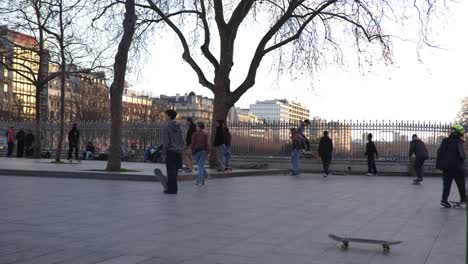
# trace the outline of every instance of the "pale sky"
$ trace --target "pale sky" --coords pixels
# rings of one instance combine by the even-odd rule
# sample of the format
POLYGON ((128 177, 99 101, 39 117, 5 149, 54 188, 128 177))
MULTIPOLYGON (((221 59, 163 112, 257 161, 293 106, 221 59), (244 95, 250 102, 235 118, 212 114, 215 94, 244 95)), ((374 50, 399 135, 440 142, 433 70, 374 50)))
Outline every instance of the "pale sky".
MULTIPOLYGON (((461 1, 452 5, 448 19, 439 23, 431 37, 434 43, 440 45, 440 49, 426 47, 419 51, 423 62, 419 62, 415 43, 394 40, 394 66, 375 65, 370 71, 358 71, 356 63, 350 62, 343 67, 330 64, 313 74, 311 78, 304 76, 284 76, 277 82, 276 72, 269 72, 273 57, 269 54, 261 64, 255 86, 248 91, 235 106, 246 107, 258 100, 281 98, 287 98, 307 105, 311 111, 311 117, 317 116, 331 120, 396 120, 453 121, 459 109, 461 98, 468 96, 466 81, 468 54, 466 47, 468 43, 465 26, 468 25, 468 1, 461 1)), ((171 95, 193 91, 213 98, 212 92, 198 84, 198 78, 189 65, 182 60, 178 41, 172 33, 163 39, 157 39, 149 48, 150 54, 139 73, 131 72, 129 80, 137 90, 155 96, 162 94, 171 95)), ((252 41, 258 33, 253 25, 249 32, 241 29, 237 39, 235 52, 238 56, 234 66, 238 70, 230 77, 234 86, 242 81, 249 61, 258 41, 252 41)), ((354 53, 347 53, 349 61, 354 61, 355 57, 354 53)), ((403 32, 406 39, 412 32, 403 32)))

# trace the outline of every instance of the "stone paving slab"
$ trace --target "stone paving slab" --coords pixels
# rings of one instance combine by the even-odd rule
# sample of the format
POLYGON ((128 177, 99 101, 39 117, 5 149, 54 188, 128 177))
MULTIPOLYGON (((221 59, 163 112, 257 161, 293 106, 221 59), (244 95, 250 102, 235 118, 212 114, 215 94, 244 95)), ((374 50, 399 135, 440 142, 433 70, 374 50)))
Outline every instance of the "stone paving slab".
MULTIPOLYGON (((364 264, 384 263, 465 264, 466 210, 440 208, 441 178, 427 178, 421 186, 414 186, 408 177, 380 177, 374 178, 362 176, 346 177, 332 176, 326 179, 310 174, 299 178, 289 177, 247 177, 209 180, 204 187, 196 187, 190 182, 181 182, 177 196, 164 196, 158 183, 22 177, 0 177, 0 264, 15 263, 111 264, 192 263, 215 264, 298 263, 321 264, 325 263, 364 264), (402 240, 404 244, 393 246, 390 254, 384 254, 378 245, 352 243, 346 252, 326 236, 330 233, 369 238, 402 240)), ((455 186, 450 199, 458 199, 455 186)))

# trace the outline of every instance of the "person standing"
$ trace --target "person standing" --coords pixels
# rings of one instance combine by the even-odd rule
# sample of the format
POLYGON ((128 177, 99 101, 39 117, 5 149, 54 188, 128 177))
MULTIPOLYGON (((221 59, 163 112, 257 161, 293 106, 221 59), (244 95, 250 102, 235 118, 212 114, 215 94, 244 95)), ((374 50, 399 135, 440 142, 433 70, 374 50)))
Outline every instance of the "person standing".
POLYGON ((332 141, 329 136, 329 132, 328 131, 324 131, 323 133, 323 137, 320 139, 319 143, 318 152, 322 162, 323 170, 323 177, 326 177, 325 178, 329 176, 329 168, 332 158, 333 149, 333 145, 332 141))
POLYGON ((71 163, 72 159, 72 154, 74 151, 75 155, 75 159, 79 161, 79 152, 78 147, 79 149, 79 143, 80 133, 77 127, 77 125, 78 124, 74 123, 71 130, 69 131, 68 136, 69 147, 68 154, 68 159, 71 163))
POLYGON ((178 190, 177 179, 179 169, 182 168, 182 152, 184 148, 184 142, 181 129, 179 124, 175 120, 177 112, 171 109, 165 111, 166 117, 166 122, 162 129, 161 139, 163 150, 163 154, 166 158, 167 182, 167 190, 164 191, 164 193, 169 194, 177 194, 178 190))
POLYGON ((296 129, 295 128, 291 128, 291 135, 292 149, 291 153, 292 169, 292 175, 298 177, 300 173, 300 168, 299 170, 300 164, 300 155, 303 150, 305 146, 305 140, 301 133, 296 129))
POLYGON ((7 142, 7 157, 11 157, 13 153, 14 145, 16 140, 15 135, 14 127, 12 125, 7 132, 6 134, 7 142))
POLYGON ((226 124, 224 122, 224 127, 223 131, 224 135, 224 167, 225 171, 231 170, 230 164, 231 154, 230 145, 231 147, 231 134, 226 124))
POLYGON ((223 126, 224 122, 223 120, 218 120, 216 129, 215 133, 214 144, 213 144, 216 157, 216 163, 217 171, 220 172, 224 172, 225 168, 224 159, 224 145, 225 141, 224 134, 224 130, 223 126))
POLYGON ((428 152, 426 147, 423 141, 415 134, 412 136, 412 140, 410 144, 409 156, 411 160, 411 158, 414 153, 415 159, 413 162, 413 166, 416 172, 416 174, 417 178, 413 181, 415 184, 419 183, 423 181, 423 169, 424 163, 428 158, 428 152))
POLYGON ((192 145, 192 136, 196 131, 196 127, 197 127, 194 123, 192 118, 188 117, 186 120, 186 124, 188 128, 186 135, 184 151, 183 152, 183 156, 184 170, 188 172, 192 172, 193 170, 193 157, 191 143, 192 145))
POLYGON ((206 177, 207 177, 207 173, 205 169, 205 162, 207 155, 209 152, 209 142, 208 135, 204 132, 205 124, 202 122, 198 122, 197 125, 196 132, 192 136, 191 143, 191 147, 194 158, 197 165, 197 173, 196 186, 204 185, 206 177))
POLYGON ((16 133, 17 147, 17 157, 23 157, 24 149, 25 137, 25 133, 23 129, 22 128, 16 133))
POLYGON ((33 155, 33 146, 32 148, 34 141, 34 136, 31 130, 29 128, 25 137, 25 143, 26 157, 29 157, 33 155))
POLYGON ((440 203, 442 207, 450 208, 451 204, 448 202, 452 181, 455 180, 458 188, 461 203, 466 203, 466 196, 465 173, 464 162, 465 160, 464 143, 463 137, 465 130, 462 126, 457 124, 453 126, 449 137, 443 140, 437 152, 436 168, 443 171, 443 186, 442 199, 440 203))
POLYGON ((377 171, 375 159, 377 157, 378 159, 378 152, 374 143, 372 140, 373 136, 372 134, 368 134, 367 139, 368 139, 368 143, 366 145, 366 150, 365 154, 367 158, 368 166, 368 171, 367 176, 372 176, 372 175, 376 176, 377 175, 377 171))

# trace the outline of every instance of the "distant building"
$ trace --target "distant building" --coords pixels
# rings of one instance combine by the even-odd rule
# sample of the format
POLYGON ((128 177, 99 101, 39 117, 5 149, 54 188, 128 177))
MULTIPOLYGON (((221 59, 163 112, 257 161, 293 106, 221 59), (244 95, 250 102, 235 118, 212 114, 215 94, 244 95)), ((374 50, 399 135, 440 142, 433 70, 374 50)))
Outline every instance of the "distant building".
POLYGON ((228 122, 232 122, 251 123, 255 123, 259 121, 257 116, 250 112, 249 109, 242 109, 238 107, 233 107, 229 110, 228 117, 228 122))
POLYGON ((126 82, 124 92, 122 99, 123 111, 123 121, 139 121, 144 122, 152 120, 153 99, 146 95, 138 95, 126 82))
POLYGON ((301 104, 291 101, 284 99, 276 99, 274 100, 270 100, 258 101, 254 104, 251 104, 249 109, 251 113, 257 116, 259 120, 264 120, 270 122, 296 122, 310 118, 310 110, 306 107, 301 104))
POLYGON ((167 96, 161 95, 161 99, 162 98, 166 99, 170 108, 175 110, 178 114, 177 119, 186 119, 187 117, 191 117, 198 121, 202 121, 207 123, 211 123, 212 118, 213 114, 213 99, 199 95, 196 95, 193 91, 188 94, 181 95, 176 93, 176 96, 167 96))
MULTIPOLYGON (((0 27, 0 118, 20 120, 30 120, 35 118, 36 100, 36 87, 29 79, 37 79, 37 71, 40 62, 39 55, 35 51, 37 42, 34 37, 14 31, 9 30, 5 27, 0 27)), ((47 92, 44 88, 42 103, 43 117, 47 115, 47 92)), ((49 54, 46 54, 44 69, 44 76, 48 75, 49 54)))

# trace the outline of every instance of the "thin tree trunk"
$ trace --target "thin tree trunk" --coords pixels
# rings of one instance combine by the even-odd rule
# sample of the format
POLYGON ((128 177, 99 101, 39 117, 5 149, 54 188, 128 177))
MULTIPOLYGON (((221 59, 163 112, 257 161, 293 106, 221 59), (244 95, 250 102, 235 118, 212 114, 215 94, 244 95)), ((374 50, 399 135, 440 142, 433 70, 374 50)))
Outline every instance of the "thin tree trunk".
POLYGON ((110 96, 111 102, 110 106, 111 116, 111 133, 109 157, 106 170, 111 171, 119 171, 121 168, 121 140, 122 134, 121 130, 122 120, 122 97, 124 88, 126 69, 127 71, 128 54, 132 43, 135 30, 136 19, 135 8, 135 0, 127 0, 125 6, 126 10, 123 24, 124 32, 119 45, 117 53, 115 57, 113 81, 110 90, 110 96))
POLYGON ((60 10, 59 14, 60 30, 60 40, 59 38, 60 43, 61 63, 61 84, 60 107, 60 126, 59 137, 55 160, 57 163, 60 162, 63 147, 64 131, 65 102, 65 98, 66 76, 66 62, 64 42, 64 33, 63 16, 63 12, 62 8, 63 4, 60 0, 60 10))
MULTIPOLYGON (((219 120, 226 122, 227 118, 228 112, 231 106, 226 95, 222 94, 215 94, 214 98, 213 107, 212 125, 211 130, 211 141, 213 145, 214 143, 215 136, 216 132, 217 122, 219 120)), ((213 151, 209 158, 209 162, 210 168, 216 168, 217 161, 215 153, 213 151)))

